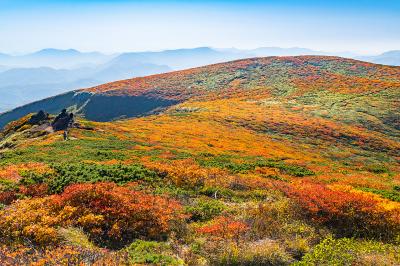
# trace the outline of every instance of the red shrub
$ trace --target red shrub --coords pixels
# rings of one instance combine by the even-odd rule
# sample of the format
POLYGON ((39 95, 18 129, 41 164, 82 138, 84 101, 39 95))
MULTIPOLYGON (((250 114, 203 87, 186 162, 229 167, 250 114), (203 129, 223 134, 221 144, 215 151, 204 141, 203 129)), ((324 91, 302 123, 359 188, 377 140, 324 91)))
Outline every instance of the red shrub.
POLYGON ((6 191, 0 192, 0 203, 3 204, 8 205, 10 204, 18 198, 16 191, 12 190, 8 191, 6 191))
POLYGON ((32 184, 34 185, 22 186, 19 188, 19 192, 23 195, 31 197, 43 197, 47 195, 48 195, 48 185, 46 184, 32 184))
POLYGON ((42 197, 48 195, 47 190, 48 192, 48 188, 47 184, 32 184, 34 185, 22 186, 21 186, 12 190, 9 190, 0 192, 0 203, 3 204, 8 205, 10 204, 14 201, 25 196, 32 197, 42 197))
POLYGON ((371 236, 381 238, 391 237, 400 231, 399 208, 389 209, 385 209, 378 199, 372 197, 366 194, 343 191, 332 190, 323 185, 306 182, 293 183, 281 187, 288 197, 294 199, 304 212, 307 217, 318 223, 326 225, 334 229, 341 234, 347 236, 371 236))
POLYGON ((240 239, 248 229, 248 225, 240 221, 235 220, 229 217, 220 216, 213 220, 213 221, 210 225, 206 225, 201 227, 197 229, 197 232, 204 235, 207 235, 217 240, 224 240, 233 239, 239 241, 240 239))
POLYGON ((74 226, 82 226, 94 239, 116 241, 124 243, 137 237, 155 238, 159 238, 169 230, 169 224, 171 220, 182 217, 180 214, 181 206, 178 202, 164 197, 151 195, 121 187, 113 183, 98 183, 94 184, 79 184, 68 186, 62 194, 54 197, 55 204, 62 208, 73 209, 72 222, 74 226))

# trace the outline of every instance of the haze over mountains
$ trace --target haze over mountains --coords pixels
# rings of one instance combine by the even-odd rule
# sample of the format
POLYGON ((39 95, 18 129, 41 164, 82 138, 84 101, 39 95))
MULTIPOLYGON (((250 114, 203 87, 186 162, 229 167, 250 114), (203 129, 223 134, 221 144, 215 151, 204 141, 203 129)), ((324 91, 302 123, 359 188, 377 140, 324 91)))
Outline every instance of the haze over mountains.
POLYGON ((362 60, 364 61, 371 62, 379 64, 389 65, 400 66, 400 50, 392 50, 394 51, 390 51, 374 56, 364 56, 356 57, 356 59, 362 60))
POLYGON ((78 51, 74 49, 62 50, 58 49, 48 48, 32 53, 24 55, 15 56, 4 54, 0 54, 1 65, 4 65, 15 68, 18 67, 39 67, 46 66, 56 68, 76 68, 82 66, 93 64, 99 64, 104 63, 109 60, 112 56, 103 54, 98 52, 91 52, 87 53, 78 51))
POLYGON ((389 65, 400 65, 400 51, 392 51, 376 56, 359 56, 353 53, 330 53, 302 48, 292 48, 264 47, 251 50, 242 50, 233 48, 223 49, 215 49, 207 47, 199 47, 201 48, 170 50, 155 52, 135 52, 107 55, 97 52, 82 52, 72 49, 66 50, 46 49, 30 54, 19 56, 0 54, 0 92, 2 96, 0 100, 0 113, 25 104, 64 92, 87 87, 95 86, 106 82, 167 72, 174 70, 179 70, 238 59, 265 56, 327 55, 333 55, 345 57, 352 57, 360 60, 389 65))

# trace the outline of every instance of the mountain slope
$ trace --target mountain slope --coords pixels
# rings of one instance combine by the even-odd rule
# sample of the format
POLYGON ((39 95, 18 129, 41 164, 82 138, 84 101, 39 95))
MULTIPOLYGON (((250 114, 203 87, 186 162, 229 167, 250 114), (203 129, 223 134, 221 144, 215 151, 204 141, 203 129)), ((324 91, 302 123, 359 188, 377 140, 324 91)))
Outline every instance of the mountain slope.
POLYGON ((138 76, 143 76, 171 71, 170 67, 146 63, 127 62, 119 64, 115 62, 96 66, 73 69, 55 69, 47 67, 33 68, 16 68, 0 72, 0 92, 3 96, 0 102, 0 112, 8 110, 24 104, 62 93, 70 90, 98 85, 107 82, 138 76))
POLYGON ((392 110, 398 110, 399 104, 397 100, 400 86, 400 72, 398 67, 381 66, 353 60, 334 57, 314 56, 301 56, 299 57, 275 57, 246 59, 170 73, 119 81, 81 90, 50 98, 24 106, 0 115, 0 126, 38 109, 43 109, 55 113, 64 108, 73 108, 88 119, 104 121, 115 119, 123 116, 128 117, 142 115, 160 108, 188 100, 215 99, 220 99, 232 97, 245 97, 255 99, 274 100, 293 108, 302 108, 307 107, 313 115, 345 122, 354 122, 364 127, 388 133, 394 136, 398 135, 399 122, 392 110), (153 102, 149 105, 142 106, 134 100, 138 97, 153 102), (115 101, 116 108, 102 108, 102 103, 115 101), (126 104, 117 106, 120 99, 124 99, 126 104), (116 110, 120 107, 126 109, 125 113, 116 110), (356 112, 357 122, 353 117, 356 112), (130 108, 136 111, 129 112, 130 108))

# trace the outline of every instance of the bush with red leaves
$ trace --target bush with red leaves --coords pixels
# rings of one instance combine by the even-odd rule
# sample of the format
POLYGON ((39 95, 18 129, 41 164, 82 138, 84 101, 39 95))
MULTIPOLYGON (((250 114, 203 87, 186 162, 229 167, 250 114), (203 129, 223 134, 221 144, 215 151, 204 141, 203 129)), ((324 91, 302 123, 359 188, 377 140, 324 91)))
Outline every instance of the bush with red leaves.
POLYGON ((73 208, 74 226, 80 226, 91 235, 94 240, 99 240, 124 244, 136 238, 142 237, 153 239, 161 239, 169 230, 170 221, 184 217, 181 213, 182 206, 176 201, 165 197, 152 195, 122 187, 112 183, 98 183, 94 184, 77 184, 67 187, 61 195, 54 196, 54 203, 60 208, 73 208))
POLYGON ((348 191, 342 191, 330 189, 324 185, 307 182, 297 182, 297 183, 282 185, 281 188, 287 196, 295 201, 303 211, 304 215, 313 220, 314 222, 325 225, 333 229, 342 236, 354 236, 373 237, 382 239, 391 238, 400 232, 400 212, 399 208, 385 208, 384 202, 365 193, 356 193, 348 191))
POLYGON ((244 235, 244 234, 249 228, 247 224, 243 222, 224 216, 220 216, 213 220, 211 224, 203 226, 197 229, 197 233, 208 236, 216 240, 227 240, 231 239, 238 242, 244 235))

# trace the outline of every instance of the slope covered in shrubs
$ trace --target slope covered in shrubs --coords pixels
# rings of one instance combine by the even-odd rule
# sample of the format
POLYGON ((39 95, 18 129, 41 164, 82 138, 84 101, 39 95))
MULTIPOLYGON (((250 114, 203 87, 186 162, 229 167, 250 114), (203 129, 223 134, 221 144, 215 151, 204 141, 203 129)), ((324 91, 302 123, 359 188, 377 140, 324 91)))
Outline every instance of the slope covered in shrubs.
POLYGON ((132 265, 136 264, 183 265, 400 265, 399 249, 400 233, 400 204, 398 200, 400 181, 398 116, 399 68, 374 65, 351 60, 326 57, 296 57, 251 59, 105 85, 90 89, 91 93, 118 95, 127 93, 133 97, 142 91, 181 102, 158 114, 113 122, 95 122, 79 118, 80 128, 71 128, 67 142, 59 131, 33 136, 26 133, 33 129, 19 127, 27 117, 7 125, 7 141, 15 144, 0 149, 0 163, 0 261, 10 265, 27 265, 32 262, 50 265, 132 265))

